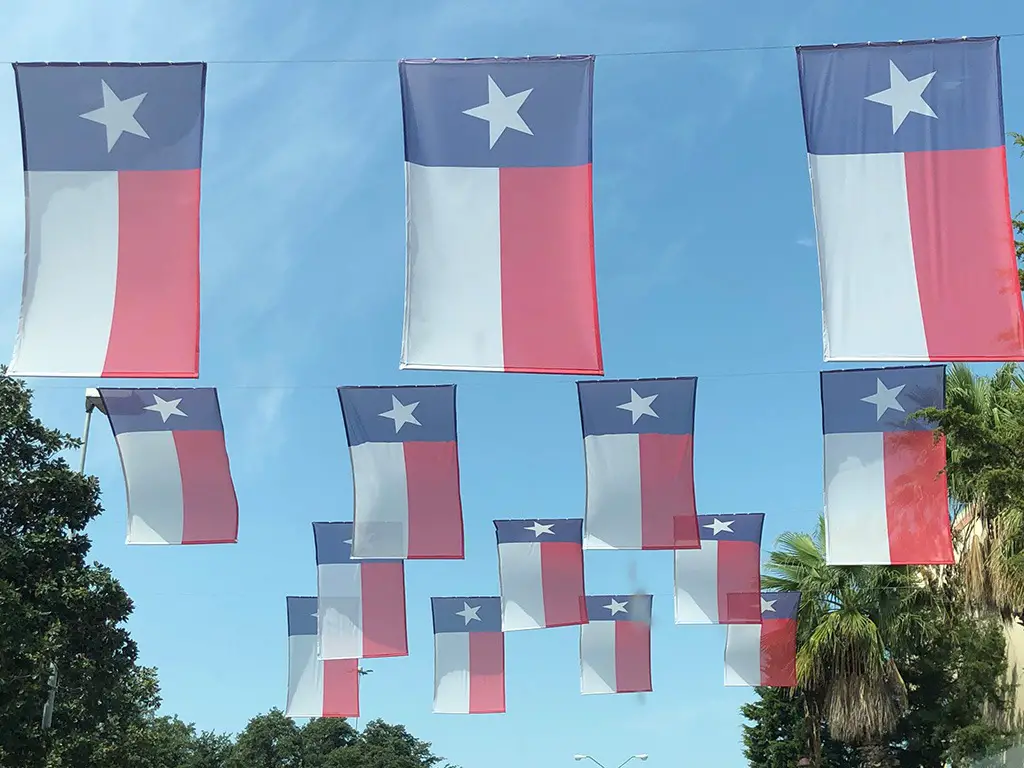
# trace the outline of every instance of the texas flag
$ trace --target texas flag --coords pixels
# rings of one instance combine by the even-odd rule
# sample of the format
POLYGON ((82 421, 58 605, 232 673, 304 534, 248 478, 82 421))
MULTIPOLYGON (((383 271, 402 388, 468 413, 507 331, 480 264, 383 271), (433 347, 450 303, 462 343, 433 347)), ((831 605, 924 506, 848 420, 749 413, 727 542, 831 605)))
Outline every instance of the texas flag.
POLYGON ((100 410, 107 415, 117 444, 127 490, 127 544, 209 544, 238 542, 238 504, 232 479, 216 388, 127 389, 98 389, 101 402, 100 410))
POLYGON ((797 620, 800 598, 800 592, 762 592, 761 597, 761 624, 731 625, 726 627, 725 666, 725 686, 794 687, 797 683, 796 672, 797 620))
POLYGON ((945 407, 945 371, 942 365, 822 371, 820 383, 823 412, 826 544, 826 557, 829 565, 921 565, 954 563, 947 492, 945 436, 935 434, 936 424, 910 417, 919 409, 945 407))
POLYGON ((582 381, 577 383, 583 430, 586 471, 585 549, 699 549, 693 470, 693 438, 696 377, 679 378, 582 381))
POLYGON ((798 47, 797 53, 822 287, 825 360, 998 361, 1024 360, 1024 320, 1009 206, 998 37, 953 40, 798 47))
POLYGON ((644 594, 623 595, 588 596, 586 600, 589 622, 580 627, 581 694, 601 694, 647 692, 652 691, 651 660, 651 613, 653 596, 644 594))
POLYGON ((758 623, 760 619, 759 601, 760 589, 760 547, 764 518, 762 513, 710 516, 698 516, 701 549, 676 551, 674 567, 675 589, 675 624, 735 624, 758 623))
POLYGON ((584 589, 584 569, 581 519, 543 519, 539 520, 494 520, 497 542, 500 592, 502 604, 502 631, 510 631, 585 624, 588 620, 584 589))
POLYGON ((592 116, 593 56, 400 61, 399 65, 405 137, 407 224, 406 293, 401 367, 408 369, 451 369, 513 372, 603 374, 595 278, 592 191, 592 116))
POLYGON ((505 670, 504 639, 501 628, 501 601, 499 597, 431 597, 434 639, 434 690, 433 713, 484 714, 505 712, 505 670))
POLYGON ((284 715, 291 717, 359 717, 359 661, 355 659, 339 659, 323 661, 318 658, 317 625, 317 598, 288 596, 287 601, 288 644, 288 690, 284 715))
POLYGON ((456 434, 455 385, 431 386, 367 387, 339 387, 339 394, 352 464, 355 495, 352 555, 356 558, 462 559, 465 555, 456 434))
POLYGON ((403 560, 355 562, 351 556, 353 524, 349 522, 313 522, 317 570, 320 656, 324 659, 360 659, 408 656, 404 570, 403 560))
POLYGON ((20 318, 10 375, 57 376, 129 378, 197 378, 199 359, 199 243, 200 181, 206 73, 205 63, 105 64, 14 63, 21 121, 26 203, 25 267, 20 318))

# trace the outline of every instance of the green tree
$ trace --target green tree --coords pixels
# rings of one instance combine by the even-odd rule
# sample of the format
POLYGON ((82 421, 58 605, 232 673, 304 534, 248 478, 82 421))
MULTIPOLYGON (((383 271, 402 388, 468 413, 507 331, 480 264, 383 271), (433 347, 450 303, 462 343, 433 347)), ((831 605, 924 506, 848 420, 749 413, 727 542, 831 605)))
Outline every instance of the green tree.
POLYGON ((100 512, 98 482, 71 469, 59 453, 78 444, 71 436, 49 429, 31 415, 31 395, 22 382, 4 376, 0 367, 0 765, 27 768, 42 766, 117 768, 140 765, 137 749, 140 737, 158 703, 158 688, 154 671, 136 665, 137 648, 122 625, 132 611, 132 602, 108 569, 86 560, 91 545, 83 530, 100 512), (51 730, 43 732, 41 722, 51 662, 60 671, 51 730))
MULTIPOLYGON (((741 707, 741 714, 752 723, 743 725, 744 753, 750 768, 794 768, 800 759, 808 755, 810 736, 804 694, 798 689, 793 691, 777 688, 755 688, 756 700, 741 707)), ((826 722, 817 724, 821 740, 821 768, 859 768, 860 762, 853 748, 830 738, 826 722)))

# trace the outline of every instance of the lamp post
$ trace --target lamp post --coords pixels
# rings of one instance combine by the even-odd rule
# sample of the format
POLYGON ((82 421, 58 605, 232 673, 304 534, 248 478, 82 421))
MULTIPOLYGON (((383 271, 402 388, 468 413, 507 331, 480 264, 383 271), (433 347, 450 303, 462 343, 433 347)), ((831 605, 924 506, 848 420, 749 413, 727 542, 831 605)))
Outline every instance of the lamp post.
MULTIPOLYGON (((572 757, 576 761, 589 760, 593 762, 601 768, 605 768, 605 766, 598 761, 593 756, 582 754, 577 754, 572 757)), ((621 768, 634 759, 642 761, 646 761, 648 758, 648 754, 637 754, 629 757, 621 763, 617 768, 621 768)))

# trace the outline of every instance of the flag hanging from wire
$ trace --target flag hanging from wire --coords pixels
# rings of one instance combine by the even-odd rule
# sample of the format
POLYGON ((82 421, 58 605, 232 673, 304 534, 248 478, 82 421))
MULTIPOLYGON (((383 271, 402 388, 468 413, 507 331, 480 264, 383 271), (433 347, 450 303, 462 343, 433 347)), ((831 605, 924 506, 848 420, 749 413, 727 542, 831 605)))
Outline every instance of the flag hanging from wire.
POLYGON ((101 388, 99 392, 103 411, 108 417, 120 456, 127 490, 127 544, 209 544, 238 542, 238 503, 232 479, 216 388, 126 389, 101 388))
POLYGON ((597 694, 648 692, 652 690, 651 657, 651 626, 652 594, 586 596, 588 623, 580 626, 581 694, 597 694))
POLYGON ((601 374, 603 370, 598 324, 594 255, 592 188, 592 112, 593 56, 400 61, 399 68, 405 135, 407 206, 407 263, 402 368, 482 370, 513 372, 601 374))
POLYGON ((317 571, 318 601, 318 633, 321 659, 361 659, 408 656, 404 563, 400 560, 354 561, 351 556, 353 523, 349 522, 313 522, 317 571))
POLYGON ((355 493, 352 556, 358 558, 462 559, 465 555, 456 430, 455 385, 386 387, 339 387, 339 393, 352 465, 355 493))
POLYGON ((675 589, 675 624, 735 624, 756 623, 760 622, 760 548, 764 518, 762 513, 698 516, 701 539, 701 550, 676 550, 674 567, 675 589))
POLYGON ((584 624, 588 621, 584 589, 584 567, 582 543, 582 519, 494 520, 497 542, 500 593, 502 604, 502 631, 511 631, 584 624))
POLYGON ((1002 361, 1024 360, 1024 320, 1009 206, 998 37, 947 40, 798 47, 797 53, 822 287, 825 360, 1002 361))
POLYGON ((826 557, 829 564, 933 565, 954 563, 947 490, 945 436, 934 433, 937 425, 912 417, 916 410, 945 407, 945 370, 943 365, 918 366, 824 371, 820 376, 823 421, 826 542, 826 557))
POLYGON ((586 472, 585 549, 699 549, 693 470, 693 437, 696 377, 653 379, 580 381, 577 385, 583 430, 586 472))
POLYGON ((291 717, 359 717, 359 660, 353 659, 319 660, 317 653, 317 598, 288 596, 287 600, 288 648, 288 691, 284 715, 291 717))
POLYGON ((484 714, 505 712, 505 672, 504 639, 501 628, 501 601, 499 597, 431 597, 434 639, 434 692, 433 713, 484 714))
POLYGON ((725 668, 725 686, 796 687, 797 620, 800 598, 800 592, 762 592, 761 597, 761 624, 731 625, 726 627, 725 668))
POLYGON ((14 68, 21 120, 26 202, 25 269, 18 331, 10 375, 133 378, 198 378, 199 355, 199 246, 200 182, 206 71, 205 63, 154 64, 15 63, 14 68))

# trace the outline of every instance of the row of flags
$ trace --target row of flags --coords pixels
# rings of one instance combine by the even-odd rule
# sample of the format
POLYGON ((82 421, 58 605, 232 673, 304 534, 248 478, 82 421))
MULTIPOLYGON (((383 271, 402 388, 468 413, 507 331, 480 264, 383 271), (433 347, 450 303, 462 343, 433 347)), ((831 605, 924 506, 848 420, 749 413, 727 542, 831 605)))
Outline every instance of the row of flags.
MULTIPOLYGON (((1024 361, 1024 309, 1018 284, 1009 205, 998 37, 797 47, 796 52, 817 238, 825 361, 1024 361)), ((400 61, 398 66, 406 171, 406 281, 401 368, 604 375, 596 290, 592 185, 594 56, 577 56, 400 61)), ((199 377, 200 197, 207 64, 201 63, 94 64, 15 63, 25 171, 26 253, 21 311, 10 374, 21 376, 192 378, 199 377)))
MULTIPOLYGON (((434 645, 434 713, 485 714, 506 712, 505 633, 579 625, 580 690, 583 695, 652 692, 652 594, 589 595, 584 588, 583 521, 579 519, 495 520, 500 595, 431 597, 434 645)), ((286 715, 297 717, 357 717, 359 713, 358 660, 408 656, 404 561, 359 560, 353 556, 353 522, 314 522, 313 526, 317 575, 317 596, 287 597, 289 649, 286 715)), ((729 686, 794 686, 799 592, 761 592, 759 577, 761 513, 718 517, 698 517, 707 539, 701 549, 676 551, 675 624, 720 624, 726 626, 724 682, 729 686)))
MULTIPOLYGON (((945 407, 945 368, 942 364, 825 371, 820 374, 827 560, 838 565, 932 565, 953 563, 945 469, 945 441, 932 424, 914 415, 919 409, 945 407)), ((577 382, 585 461, 585 500, 578 526, 531 533, 514 527, 498 534, 503 547, 551 536, 543 567, 562 572, 578 538, 584 549, 693 551, 693 557, 713 558, 718 534, 735 535, 731 542, 760 542, 762 518, 738 516, 739 526, 712 532, 700 525, 694 490, 694 430, 697 377, 589 380, 577 382)), ((338 391, 351 460, 354 493, 351 557, 367 560, 464 559, 465 550, 458 449, 455 385, 343 386, 338 391)), ((192 544, 237 542, 239 511, 228 458, 218 396, 215 388, 129 389, 104 388, 87 395, 87 406, 108 414, 127 484, 128 544, 192 544)), ((543 611, 574 623, 581 609, 573 596, 580 586, 564 575, 555 581, 568 593, 543 597, 543 611)), ((513 558, 507 581, 518 581, 513 558)), ((505 569, 499 546, 499 568, 505 569)))

